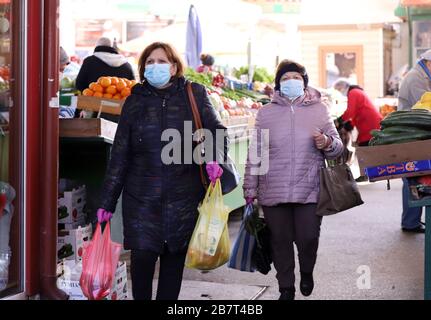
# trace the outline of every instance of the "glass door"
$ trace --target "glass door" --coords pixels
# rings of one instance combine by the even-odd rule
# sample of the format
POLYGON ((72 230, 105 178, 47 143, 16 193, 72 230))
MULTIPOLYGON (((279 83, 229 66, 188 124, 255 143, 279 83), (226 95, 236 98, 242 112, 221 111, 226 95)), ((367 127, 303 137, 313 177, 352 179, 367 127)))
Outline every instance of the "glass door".
POLYGON ((23 293, 24 289, 24 237, 23 201, 24 179, 24 136, 23 131, 24 125, 23 116, 24 78, 23 73, 24 31, 23 24, 25 12, 24 7, 27 1, 11 0, 0 0, 0 298, 10 297, 23 293))

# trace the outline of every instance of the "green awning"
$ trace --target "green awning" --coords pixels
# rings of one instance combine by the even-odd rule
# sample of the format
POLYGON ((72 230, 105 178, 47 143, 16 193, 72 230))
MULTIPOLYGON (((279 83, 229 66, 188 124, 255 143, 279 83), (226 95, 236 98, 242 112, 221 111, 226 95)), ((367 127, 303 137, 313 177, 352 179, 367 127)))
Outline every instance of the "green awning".
MULTIPOLYGON (((423 7, 410 7, 410 15, 412 16, 431 15, 431 7, 425 7, 421 6, 423 7)), ((407 8, 401 5, 399 5, 395 10, 395 16, 400 17, 398 18, 406 19, 408 14, 407 12, 407 8)))
POLYGON ((406 7, 399 5, 395 10, 395 16, 402 18, 406 18, 407 16, 407 11, 406 7))

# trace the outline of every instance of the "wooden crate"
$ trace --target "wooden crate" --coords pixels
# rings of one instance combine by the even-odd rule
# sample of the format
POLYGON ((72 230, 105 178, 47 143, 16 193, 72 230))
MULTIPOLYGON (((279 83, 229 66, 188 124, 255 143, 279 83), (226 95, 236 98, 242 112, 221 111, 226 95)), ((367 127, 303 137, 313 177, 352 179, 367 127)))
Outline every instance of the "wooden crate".
POLYGON ((60 119, 60 137, 74 138, 91 137, 101 137, 109 139, 114 140, 116 132, 118 126, 116 123, 102 119, 60 119))
POLYGON ((91 111, 95 112, 99 112, 100 110, 104 113, 116 115, 120 115, 122 110, 125 100, 120 100, 101 98, 92 97, 84 96, 78 96, 77 103, 77 108, 81 110, 91 111))
MULTIPOLYGON (((368 168, 394 164, 422 160, 431 160, 431 140, 425 140, 423 141, 411 142, 407 143, 378 146, 368 147, 360 147, 356 149, 357 156, 361 172, 361 174, 365 174, 365 169, 368 168)), ((383 178, 380 180, 397 179, 395 178, 409 177, 417 175, 430 174, 425 172, 419 173, 414 173, 383 178)))

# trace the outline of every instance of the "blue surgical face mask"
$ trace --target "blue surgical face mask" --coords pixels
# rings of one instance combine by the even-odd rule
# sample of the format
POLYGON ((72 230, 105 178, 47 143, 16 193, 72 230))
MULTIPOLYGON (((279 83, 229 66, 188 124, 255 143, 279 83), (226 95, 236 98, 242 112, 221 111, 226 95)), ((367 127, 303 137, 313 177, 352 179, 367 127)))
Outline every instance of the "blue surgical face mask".
POLYGON ((172 77, 170 72, 171 66, 170 64, 153 64, 146 66, 144 76, 147 81, 153 86, 157 88, 161 88, 167 85, 172 77))
POLYGON ((304 95, 304 86, 303 81, 294 79, 290 79, 282 82, 280 84, 281 89, 280 90, 283 96, 289 97, 288 98, 292 101, 304 95))

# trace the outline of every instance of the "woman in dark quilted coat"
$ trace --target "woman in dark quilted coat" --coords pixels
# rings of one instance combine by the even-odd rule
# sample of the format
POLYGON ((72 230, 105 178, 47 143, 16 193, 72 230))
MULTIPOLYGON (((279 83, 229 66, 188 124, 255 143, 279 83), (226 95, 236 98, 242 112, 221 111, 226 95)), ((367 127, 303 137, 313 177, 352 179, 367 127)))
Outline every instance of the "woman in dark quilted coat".
MULTIPOLYGON (((134 300, 152 300, 152 286, 156 263, 160 258, 160 270, 158 286, 157 300, 177 300, 180 292, 187 249, 198 218, 198 205, 204 196, 205 190, 201 182, 199 166, 184 160, 191 157, 193 132, 191 126, 193 116, 187 92, 187 82, 183 76, 184 68, 180 57, 170 45, 163 43, 154 43, 145 49, 140 59, 140 75, 144 82, 134 87, 123 108, 112 151, 111 158, 103 188, 101 206, 99 217, 115 210, 118 198, 122 194, 125 248, 131 251, 131 271, 134 300), (180 161, 168 165, 165 160, 170 156, 170 145, 180 151, 180 161), (166 129, 174 129, 178 133, 178 139, 165 139, 166 129), (190 123, 190 129, 185 129, 185 123, 190 123)), ((205 87, 192 83, 193 90, 204 128, 210 130, 216 138, 216 130, 227 131, 210 102, 205 87)), ((226 137, 224 141, 225 151, 228 142, 226 137)))

